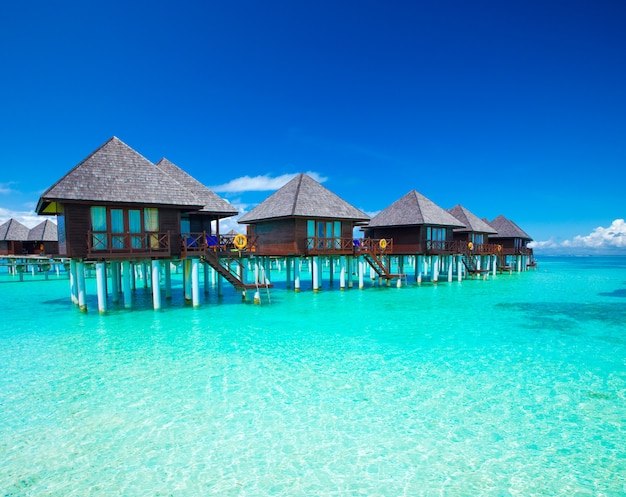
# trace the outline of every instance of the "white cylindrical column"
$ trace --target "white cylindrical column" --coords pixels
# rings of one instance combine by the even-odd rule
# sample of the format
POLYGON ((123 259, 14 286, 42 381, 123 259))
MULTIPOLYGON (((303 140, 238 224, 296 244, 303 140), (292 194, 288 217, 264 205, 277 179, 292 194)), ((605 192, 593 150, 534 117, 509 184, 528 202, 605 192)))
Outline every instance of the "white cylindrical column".
POLYGON ((131 266, 130 261, 126 260, 122 262, 122 287, 123 299, 125 308, 132 308, 132 301, 131 278, 131 266))
POLYGON ((107 309, 106 278, 106 264, 103 262, 96 262, 96 274, 97 290, 98 308, 100 313, 105 313, 107 309))
POLYGON ((119 302, 121 293, 120 286, 121 278, 120 263, 116 261, 112 261, 109 265, 110 268, 111 286, 112 302, 116 303, 119 302))
POLYGON ((294 258, 294 291, 296 292, 300 292, 300 277, 301 261, 299 257, 294 258))
POLYGON ((153 309, 157 310, 161 309, 161 303, 160 280, 160 262, 157 260, 152 260, 151 264, 152 272, 152 285, 153 305, 153 309))
POLYGON ((168 300, 172 298, 172 293, 171 270, 171 262, 166 260, 164 269, 165 283, 165 296, 168 300))
POLYGON ((364 282, 365 264, 364 260, 362 256, 358 256, 358 288, 363 290, 364 286, 364 282))
POLYGON ((340 259, 340 290, 345 290, 346 284, 346 256, 341 256, 340 259))
POLYGON ((77 294, 77 298, 80 311, 85 312, 87 311, 86 298, 86 291, 85 272, 84 263, 81 261, 76 261, 76 274, 77 294))
POLYGON ((199 287, 199 259, 195 258, 191 260, 191 268, 192 304, 195 308, 199 306, 199 296, 200 292, 199 287))
POLYGON ((314 293, 319 291, 319 282, 320 274, 319 261, 319 257, 315 255, 312 259, 312 283, 314 293))
POLYGON ((70 271, 69 275, 70 277, 70 292, 71 300, 74 304, 78 304, 78 292, 77 269, 77 263, 74 259, 70 259, 70 271))

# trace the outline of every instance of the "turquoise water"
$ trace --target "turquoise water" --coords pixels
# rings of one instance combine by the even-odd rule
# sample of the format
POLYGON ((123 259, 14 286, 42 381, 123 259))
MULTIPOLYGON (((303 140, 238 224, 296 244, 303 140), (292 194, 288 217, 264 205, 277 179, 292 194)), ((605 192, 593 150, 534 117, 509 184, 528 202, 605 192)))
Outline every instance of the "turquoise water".
POLYGON ((152 311, 149 290, 136 289, 136 309, 97 314, 93 280, 88 281, 90 313, 80 313, 70 301, 67 277, 25 275, 24 282, 0 273, 0 496, 198 496, 203 495, 238 496, 479 496, 626 496, 626 258, 541 258, 537 271, 460 282, 340 291, 326 284, 323 292, 272 290, 270 303, 251 305, 225 285, 221 298, 213 288, 197 309, 184 305, 179 285, 161 312, 152 311))

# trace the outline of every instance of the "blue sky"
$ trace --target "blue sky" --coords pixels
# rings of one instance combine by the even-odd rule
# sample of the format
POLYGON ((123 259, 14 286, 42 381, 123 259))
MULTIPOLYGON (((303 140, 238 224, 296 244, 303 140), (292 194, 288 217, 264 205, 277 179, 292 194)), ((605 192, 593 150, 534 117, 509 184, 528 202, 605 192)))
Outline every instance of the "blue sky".
POLYGON ((310 172, 328 188, 365 212, 375 214, 414 188, 445 209, 460 204, 488 220, 502 214, 516 222, 538 242, 537 251, 626 250, 626 202, 626 3, 615 1, 370 1, 262 2, 170 1, 34 2, 3 2, 0 6, 0 164, 0 222, 13 217, 32 227, 35 203, 42 192, 114 134, 154 163, 164 156, 244 211, 259 203, 296 172, 310 172))

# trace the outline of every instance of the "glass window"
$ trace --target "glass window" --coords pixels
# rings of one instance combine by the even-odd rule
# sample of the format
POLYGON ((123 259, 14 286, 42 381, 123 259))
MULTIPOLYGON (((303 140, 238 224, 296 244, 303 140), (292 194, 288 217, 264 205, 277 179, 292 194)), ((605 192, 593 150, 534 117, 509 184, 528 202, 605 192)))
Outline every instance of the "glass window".
POLYGON ((124 233, 124 211, 121 209, 111 209, 110 214, 111 220, 112 244, 112 249, 124 249, 124 235, 115 235, 118 233, 124 233))
POLYGON ((92 206, 90 210, 91 214, 92 240, 92 246, 93 250, 106 250, 108 246, 107 241, 107 233, 106 235, 107 228, 106 207, 100 206, 92 206))

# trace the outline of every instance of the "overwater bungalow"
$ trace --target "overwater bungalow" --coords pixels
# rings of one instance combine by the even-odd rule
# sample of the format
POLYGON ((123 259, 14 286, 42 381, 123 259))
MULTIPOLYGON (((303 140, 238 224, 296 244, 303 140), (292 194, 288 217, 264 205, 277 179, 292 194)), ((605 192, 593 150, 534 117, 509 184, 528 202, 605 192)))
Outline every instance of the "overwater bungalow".
POLYGON ((48 219, 29 230, 27 242, 24 245, 26 252, 30 254, 36 254, 42 256, 59 256, 57 224, 48 219))
POLYGON ((459 250, 466 255, 464 260, 470 272, 488 272, 486 268, 490 266, 498 252, 498 244, 488 243, 488 237, 497 233, 495 229, 463 206, 458 205, 447 211, 465 226, 453 229, 453 241, 458 244, 459 250))
POLYGON ((416 191, 412 190, 373 217, 365 229, 365 237, 375 239, 390 239, 394 241, 388 252, 393 254, 412 255, 416 254, 433 255, 458 253, 459 249, 453 238, 453 229, 465 227, 460 221, 430 200, 416 191))
MULTIPOLYGON (((180 260, 186 256, 182 228, 190 231, 193 226, 202 231, 203 240, 214 235, 210 223, 214 221, 219 235, 219 219, 237 214, 236 209, 168 161, 162 160, 157 166, 114 136, 82 161, 42 194, 37 205, 36 212, 41 215, 57 215, 59 255, 71 258, 72 284, 72 299, 84 308, 84 262, 94 262, 97 270, 99 310, 106 311, 106 274, 107 264, 112 275, 111 286, 114 300, 119 292, 120 273, 124 275, 122 283, 125 306, 130 306, 133 267, 141 266, 143 278, 151 269, 155 308, 160 307, 159 277, 162 261, 180 260)), ((168 282, 169 264, 163 264, 168 282)))
POLYGON ((533 250, 527 246, 533 239, 526 233, 515 223, 501 214, 488 224, 498 233, 489 235, 488 239, 489 243, 496 244, 499 248, 498 253, 501 269, 514 269, 519 272, 536 265, 534 258, 533 250))
MULTIPOLYGON (((454 241, 453 229, 462 228, 466 226, 441 207, 415 190, 411 190, 371 219, 365 230, 365 239, 381 240, 387 247, 385 252, 389 255, 403 256, 399 259, 400 272, 403 273, 404 256, 416 256, 416 278, 419 283, 426 277, 437 283, 441 271, 448 270, 448 279, 452 280, 453 268, 453 255, 460 255, 464 253, 459 243, 454 241)), ((461 278, 460 264, 463 260, 459 258, 457 270, 461 278)))
MULTIPOLYGON (((297 258, 299 268, 300 258, 312 256, 313 288, 315 292, 322 286, 318 271, 319 257, 344 256, 354 256, 354 228, 369 221, 369 216, 339 197, 306 174, 299 174, 261 203, 240 218, 238 222, 247 225, 247 237, 255 239, 256 255, 265 256, 284 257, 288 266, 297 258)), ((296 291, 299 290, 299 276, 295 278, 296 291)))
POLYGON ((0 255, 24 255, 25 246, 23 245, 28 241, 29 228, 18 221, 14 219, 10 219, 1 225, 0 226, 0 255))

